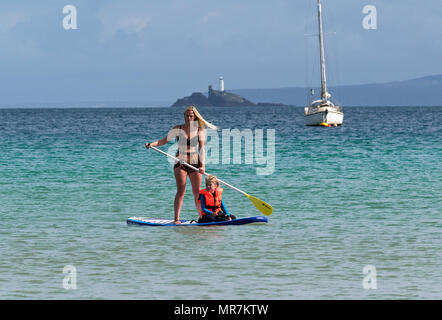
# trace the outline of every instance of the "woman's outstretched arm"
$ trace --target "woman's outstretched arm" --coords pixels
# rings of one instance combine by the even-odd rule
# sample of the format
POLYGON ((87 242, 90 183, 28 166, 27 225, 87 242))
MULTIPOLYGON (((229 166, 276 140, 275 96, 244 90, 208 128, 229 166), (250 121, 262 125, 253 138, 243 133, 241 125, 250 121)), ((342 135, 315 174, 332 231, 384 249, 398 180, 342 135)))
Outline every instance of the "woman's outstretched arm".
POLYGON ((177 125, 169 132, 167 136, 161 139, 150 143, 146 142, 145 145, 148 150, 151 146, 152 146, 156 147, 161 146, 173 140, 174 138, 178 136, 179 132, 178 130, 180 130, 178 125, 177 125))

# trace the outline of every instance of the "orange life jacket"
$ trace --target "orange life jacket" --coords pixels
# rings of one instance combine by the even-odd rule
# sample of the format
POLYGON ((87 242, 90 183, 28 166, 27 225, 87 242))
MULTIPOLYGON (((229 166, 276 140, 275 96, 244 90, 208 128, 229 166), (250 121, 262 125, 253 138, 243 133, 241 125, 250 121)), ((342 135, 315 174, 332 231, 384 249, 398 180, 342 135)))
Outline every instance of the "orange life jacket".
MULTIPOLYGON (((219 187, 215 189, 215 198, 212 193, 206 189, 200 190, 200 196, 204 196, 205 198, 205 202, 206 208, 213 212, 217 214, 221 211, 222 195, 223 189, 219 187)), ((201 209, 200 215, 204 215, 205 214, 201 209)), ((201 201, 199 200, 200 205, 201 205, 201 201)))

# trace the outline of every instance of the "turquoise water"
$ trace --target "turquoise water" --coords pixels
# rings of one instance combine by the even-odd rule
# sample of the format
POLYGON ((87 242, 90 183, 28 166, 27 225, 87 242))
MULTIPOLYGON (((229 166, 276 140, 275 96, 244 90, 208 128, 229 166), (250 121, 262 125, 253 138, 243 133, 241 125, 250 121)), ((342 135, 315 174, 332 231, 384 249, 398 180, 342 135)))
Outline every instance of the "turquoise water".
MULTIPOLYGON (((257 175, 255 170, 263 164, 208 164, 205 170, 275 207, 267 225, 206 228, 156 228, 129 226, 125 222, 129 216, 172 217, 175 186, 171 165, 164 156, 144 148, 144 142, 162 138, 172 126, 183 122, 183 109, 160 108, 136 109, 0 109, 0 299, 442 299, 442 124, 442 108, 349 108, 345 110, 344 126, 337 128, 305 127, 301 108, 241 108, 199 109, 204 116, 222 129, 275 129, 275 169, 272 175, 257 175), (376 289, 365 289, 363 268, 369 265, 376 267, 376 289), (63 267, 74 266, 76 271, 76 289, 65 289, 63 267)), ((240 217, 261 215, 246 197, 226 187, 223 200, 230 211, 240 217)), ((189 181, 181 216, 184 220, 196 218, 189 181)))

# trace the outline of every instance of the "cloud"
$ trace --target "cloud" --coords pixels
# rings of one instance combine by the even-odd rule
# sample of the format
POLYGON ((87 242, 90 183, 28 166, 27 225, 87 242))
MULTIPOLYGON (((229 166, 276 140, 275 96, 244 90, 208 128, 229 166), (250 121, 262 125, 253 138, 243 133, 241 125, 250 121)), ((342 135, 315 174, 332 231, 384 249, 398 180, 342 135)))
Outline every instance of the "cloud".
POLYGON ((149 15, 144 12, 132 10, 127 8, 122 8, 118 5, 103 8, 98 14, 98 18, 101 24, 102 29, 101 32, 101 41, 104 42, 108 41, 115 37, 117 33, 122 32, 126 34, 132 34, 140 36, 145 32, 152 19, 149 15))
POLYGON ((208 12, 208 14, 207 12, 201 20, 201 23, 204 24, 208 23, 210 19, 211 20, 214 17, 218 17, 221 15, 217 12, 208 12))
POLYGON ((3 12, 0 16, 0 33, 7 33, 14 29, 18 24, 24 23, 28 21, 30 17, 26 14, 17 12, 3 12))

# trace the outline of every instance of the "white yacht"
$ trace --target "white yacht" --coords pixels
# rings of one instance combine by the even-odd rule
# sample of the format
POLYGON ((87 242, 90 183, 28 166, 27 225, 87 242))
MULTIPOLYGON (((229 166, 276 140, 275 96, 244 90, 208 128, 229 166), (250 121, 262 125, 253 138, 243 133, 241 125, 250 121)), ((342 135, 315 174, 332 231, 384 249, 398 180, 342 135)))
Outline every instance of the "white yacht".
POLYGON ((312 126, 335 126, 342 125, 343 121, 343 114, 341 106, 335 106, 333 102, 330 100, 331 96, 327 89, 326 79, 324 45, 322 19, 322 6, 320 0, 317 0, 318 14, 319 37, 320 49, 321 80, 321 99, 319 100, 313 101, 309 107, 305 107, 304 112, 307 125, 312 126))

